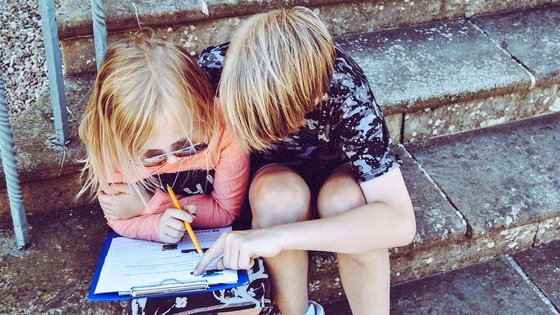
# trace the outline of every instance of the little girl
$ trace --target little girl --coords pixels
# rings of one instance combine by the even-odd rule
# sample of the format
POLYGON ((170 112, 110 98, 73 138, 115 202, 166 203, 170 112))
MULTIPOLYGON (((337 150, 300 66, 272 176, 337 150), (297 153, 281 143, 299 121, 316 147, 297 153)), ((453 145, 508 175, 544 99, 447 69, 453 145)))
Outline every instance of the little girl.
MULTIPOLYGON (((122 236, 170 243, 178 242, 185 233, 184 220, 196 227, 210 228, 229 226, 239 215, 247 191, 249 165, 248 154, 230 135, 222 122, 219 110, 214 103, 214 93, 205 75, 191 56, 180 46, 160 40, 143 38, 130 42, 113 44, 108 50, 97 76, 92 96, 87 106, 79 133, 88 151, 83 172, 87 175, 82 194, 88 191, 97 196, 110 226, 122 236), (184 210, 176 209, 165 188, 168 184, 174 189, 184 210)), ((189 295, 189 301, 200 300, 199 307, 208 307, 208 295, 189 295)), ((142 313, 150 313, 147 309, 138 310, 147 303, 143 300, 134 300, 132 309, 142 313)), ((221 299, 219 305, 216 309, 227 310, 227 300, 221 299)), ((167 311, 178 310, 172 297, 167 311)), ((266 301, 266 290, 261 289, 262 301, 266 301)), ((253 303, 252 307, 266 306, 253 303)))

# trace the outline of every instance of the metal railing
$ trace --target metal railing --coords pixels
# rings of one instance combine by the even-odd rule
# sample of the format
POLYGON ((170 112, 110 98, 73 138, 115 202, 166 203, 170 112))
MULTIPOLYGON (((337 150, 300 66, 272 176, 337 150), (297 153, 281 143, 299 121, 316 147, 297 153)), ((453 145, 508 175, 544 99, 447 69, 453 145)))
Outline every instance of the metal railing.
MULTIPOLYGON (((64 78, 62 74, 62 66, 57 24, 56 20, 54 0, 39 0, 39 10, 41 16, 48 76, 50 87, 56 137, 55 143, 63 146, 63 151, 70 140, 68 124, 67 109, 64 91, 64 78)), ((9 201, 15 236, 18 250, 25 249, 30 243, 29 230, 21 190, 19 177, 14 149, 13 133, 10 125, 5 88, 3 78, 0 72, 0 152, 5 175, 9 201)), ((91 0, 97 70, 99 68, 107 48, 107 34, 105 22, 105 13, 102 0, 91 0)))
POLYGON ((94 42, 96 59, 96 65, 98 70, 101 65, 102 61, 107 49, 107 33, 105 19, 105 11, 103 5, 103 0, 91 0, 93 27, 94 42))
POLYGON ((0 72, 0 151, 5 177, 10 206, 10 210, 13 222, 16 241, 18 249, 23 249, 30 243, 29 230, 21 191, 16 158, 14 152, 14 144, 12 131, 9 116, 5 91, 5 87, 2 74, 0 72))
POLYGON ((58 32, 55 15, 54 0, 39 0, 39 7, 41 16, 47 66, 47 72, 50 84, 51 98, 55 126, 56 140, 57 144, 62 145, 66 145, 69 140, 67 109, 64 91, 64 79, 62 75, 61 53, 60 53, 58 32))

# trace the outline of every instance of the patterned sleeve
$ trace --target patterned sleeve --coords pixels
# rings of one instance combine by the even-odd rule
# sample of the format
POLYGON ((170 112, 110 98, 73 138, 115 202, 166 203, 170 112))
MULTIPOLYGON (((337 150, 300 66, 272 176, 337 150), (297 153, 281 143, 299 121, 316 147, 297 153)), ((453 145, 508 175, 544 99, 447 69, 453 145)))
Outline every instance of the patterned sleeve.
POLYGON ((348 55, 337 59, 338 67, 333 75, 333 79, 337 81, 336 88, 340 105, 338 115, 337 132, 342 150, 350 160, 354 176, 359 182, 364 182, 377 177, 395 168, 399 167, 400 161, 393 151, 390 136, 380 107, 375 100, 368 81, 360 67, 348 55))
POLYGON ((225 43, 220 45, 214 46, 210 46, 204 49, 200 55, 198 59, 198 63, 201 68, 207 76, 214 90, 216 95, 218 94, 218 87, 221 75, 225 60, 225 55, 230 43, 225 43))

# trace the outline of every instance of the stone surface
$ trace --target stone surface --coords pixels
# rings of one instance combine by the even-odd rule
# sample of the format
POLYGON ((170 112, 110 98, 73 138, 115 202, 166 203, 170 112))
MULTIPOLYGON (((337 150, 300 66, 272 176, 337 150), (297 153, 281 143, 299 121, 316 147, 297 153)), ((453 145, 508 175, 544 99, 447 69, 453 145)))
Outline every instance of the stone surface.
MULTIPOLYGON (((75 200, 77 194, 81 188, 81 181, 79 178, 79 173, 75 173, 69 175, 59 176, 41 180, 21 183, 21 190, 23 198, 23 204, 26 211, 27 215, 47 214, 53 211, 52 209, 67 209, 86 204, 89 200, 85 197, 75 200)), ((4 187, 0 189, 0 222, 11 221, 10 209, 10 205, 6 188, 4 187)))
MULTIPOLYGON (((54 121, 52 119, 52 110, 48 95, 44 96, 41 101, 36 103, 21 116, 16 119, 12 125, 19 176, 25 208, 29 215, 50 212, 54 209, 66 209, 87 203, 85 198, 78 200, 74 199, 81 186, 79 179, 79 171, 82 166, 78 160, 85 158, 85 149, 78 136, 78 128, 93 82, 93 77, 83 76, 69 79, 65 81, 67 107, 71 113, 68 115, 69 123, 69 132, 71 139, 65 149, 55 143, 54 121)), ((0 222, 11 220, 4 171, 0 167, 0 222)))
POLYGON ((338 300, 333 300, 322 304, 323 307, 325 311, 325 314, 346 315, 352 315, 352 312, 349 304, 347 299, 340 299, 338 300))
MULTIPOLYGON (((552 241, 560 239, 560 217, 556 217, 540 222, 539 224, 536 236, 535 237, 535 245, 539 245, 548 243, 552 241)), ((559 207, 560 209, 560 204, 559 207)))
POLYGON ((549 7, 538 9, 485 17, 475 18, 473 22, 478 25, 495 41, 504 49, 511 53, 514 57, 526 66, 536 78, 538 84, 546 84, 551 82, 558 83, 560 80, 560 59, 557 57, 560 50, 560 34, 559 30, 560 20, 560 6, 549 6, 549 7))
POLYGON ((401 170, 413 204, 415 212, 417 227, 416 235, 412 243, 408 246, 396 249, 395 252, 399 252, 408 251, 420 246, 431 247, 440 243, 454 241, 463 238, 467 233, 467 226, 463 217, 452 205, 441 190, 425 171, 422 166, 412 159, 409 153, 401 147, 397 152, 400 156, 402 160, 402 165, 401 170))
POLYGON ((554 305, 558 309, 560 309, 560 241, 556 241, 547 245, 530 249, 513 255, 515 260, 525 273, 554 305))
MULTIPOLYGON (((173 39, 182 44, 194 54, 199 52, 207 46, 221 43, 227 41, 240 23, 250 14, 262 12, 280 5, 305 5, 314 10, 325 23, 333 35, 369 31, 380 28, 405 24, 426 22, 432 20, 439 12, 439 2, 418 3, 413 7, 410 3, 403 5, 395 3, 379 3, 379 1, 366 1, 359 3, 349 3, 332 0, 299 1, 270 0, 259 2, 233 1, 207 1, 210 18, 201 14, 200 2, 196 3, 190 1, 157 3, 145 2, 137 5, 138 11, 138 21, 132 4, 122 1, 113 1, 108 3, 107 27, 110 33, 108 37, 109 43, 130 35, 131 31, 138 30, 138 24, 151 27, 156 37, 173 39), (409 14, 411 10, 424 12, 425 14, 409 14)), ((72 75, 95 71, 95 60, 92 37, 91 15, 88 1, 80 0, 65 3, 58 11, 59 30, 61 34, 63 55, 66 73, 72 75)))
POLYGON ((467 101, 475 98, 480 99, 528 88, 530 84, 530 78, 527 72, 469 22, 464 20, 456 20, 362 34, 339 37, 338 41, 358 63, 366 73, 378 102, 382 105, 387 114, 406 111, 411 112, 424 108, 435 107, 460 101, 467 101))
MULTIPOLYGON (((152 28, 154 37, 174 41, 184 47, 194 56, 208 46, 225 42, 229 40, 232 34, 243 20, 245 16, 215 20, 201 21, 185 25, 176 25, 165 27, 156 27, 152 28)), ((76 37, 61 41, 62 53, 64 61, 66 74, 71 76, 95 72, 95 60, 93 40, 92 37, 76 37)), ((108 44, 136 35, 137 30, 109 33, 108 38, 108 44)))
POLYGON ((453 0, 447 0, 442 7, 442 10, 448 18, 456 18, 464 16, 469 17, 487 14, 494 12, 519 10, 519 11, 536 7, 541 7, 545 5, 560 2, 556 0, 512 0, 490 1, 475 1, 453 0))
MULTIPOLYGON (((423 170, 402 147, 397 146, 397 152, 403 161, 402 172, 414 206, 417 225, 417 233, 412 243, 407 246, 391 250, 392 276, 392 282, 396 283, 463 266, 473 261, 465 256, 472 255, 472 251, 467 251, 455 250, 453 258, 449 258, 450 245, 464 240, 467 233, 467 226, 460 214, 452 206, 441 191, 423 170), (449 246, 444 250, 436 249, 442 246, 449 246)), ((343 295, 340 279, 331 275, 338 273, 335 254, 312 252, 310 263, 310 279, 315 279, 310 285, 310 297, 321 302, 337 299, 343 295)), ((478 262, 480 255, 476 254, 474 258, 474 262, 478 262)))
MULTIPOLYGON (((105 1, 106 21, 108 32, 128 30, 140 27, 158 27, 179 24, 188 24, 199 21, 239 16, 265 11, 276 7, 302 5, 311 7, 319 5, 326 5, 342 1, 340 0, 297 0, 293 1, 283 0, 246 1, 232 0, 228 1, 216 0, 176 1, 144 1, 135 3, 123 0, 105 1)), ((56 12, 60 37, 62 39, 93 34, 91 4, 89 0, 72 0, 63 2, 56 12)))
MULTIPOLYGON (((467 3, 456 1, 415 1, 393 2, 374 0, 355 2, 348 2, 337 0, 321 0, 293 1, 283 0, 249 1, 182 1, 146 2, 136 3, 136 10, 131 2, 121 0, 107 2, 107 25, 110 34, 109 42, 125 37, 129 30, 136 30, 140 26, 153 28, 157 37, 163 37, 170 28, 175 33, 174 37, 188 37, 182 43, 197 53, 207 45, 220 43, 228 39, 235 28, 232 24, 236 25, 247 16, 281 6, 305 5, 315 11, 335 36, 417 24, 433 21, 461 17, 467 14, 487 14, 500 11, 529 8, 560 0, 537 1, 533 0, 495 1, 474 1, 467 3), (203 13, 203 3, 207 5, 209 17, 203 13), (187 31, 189 36, 180 35, 187 31)), ((64 1, 57 14, 62 42, 64 61, 67 73, 71 75, 95 71, 93 47, 91 37, 92 31, 90 6, 87 0, 64 1)))
POLYGON ((513 268, 506 259, 501 258, 488 262, 471 266, 463 269, 441 274, 417 281, 396 286, 392 288, 391 305, 391 314, 520 314, 551 314, 552 310, 550 306, 543 302, 533 289, 513 268))
POLYGON ((490 232, 481 237, 473 238, 470 236, 466 236, 462 239, 453 241, 442 241, 438 244, 431 247, 418 247, 411 250, 402 250, 391 255, 391 283, 396 284, 463 267, 499 256, 514 253, 528 248, 532 245, 537 226, 533 224, 510 229, 505 232, 490 232))
POLYGON ((429 108, 406 114, 404 124, 403 141, 406 142, 443 135, 456 133, 495 125, 548 113, 560 112, 560 87, 557 83, 547 87, 535 87, 526 91, 494 96, 484 99, 480 99, 434 108, 429 108))
MULTIPOLYGON (((14 122, 12 126, 14 136, 15 150, 21 182, 33 181, 65 175, 74 174, 81 168, 77 161, 85 156, 85 150, 78 136, 78 128, 83 111, 88 100, 88 93, 91 89, 93 84, 93 78, 87 77, 77 77, 71 80, 66 80, 65 84, 66 94, 66 104, 70 112, 68 116, 69 124, 69 132, 71 139, 65 150, 54 142, 56 138, 51 104, 49 95, 45 95, 42 100, 36 103, 14 122)), ((5 181, 0 179, 0 188, 5 187, 5 181)), ((4 172, 0 169, 0 177, 4 178, 4 172)))
MULTIPOLYGON (((211 18, 202 17, 199 4, 179 2, 166 3, 162 5, 146 2, 137 5, 140 25, 152 27, 156 37, 172 39, 183 45, 195 55, 207 46, 221 43, 227 41, 240 23, 246 18, 247 14, 262 12, 279 4, 284 4, 288 1, 271 0, 260 2, 250 2, 236 1, 224 3, 219 1, 207 1, 211 18), (168 17, 170 11, 175 14, 168 17)), ((414 6, 409 4, 383 3, 376 1, 366 1, 358 3, 349 3, 331 0, 316 0, 314 1, 289 1, 291 5, 303 4, 313 9, 325 23, 333 35, 370 31, 384 27, 431 21, 439 12, 439 2, 418 3, 414 6), (420 11, 424 13, 411 15, 409 10, 420 11)), ((89 8, 89 1, 80 0, 67 3, 58 10, 59 26, 62 42, 62 48, 66 74, 71 75, 95 71, 95 58, 92 38, 91 13, 83 8, 89 8)), ((110 32, 108 38, 109 42, 117 41, 131 34, 138 26, 134 9, 129 2, 115 1, 109 3, 107 24, 110 32)))
POLYGON ((26 251, 23 257, 19 258, 8 255, 9 251, 14 245, 12 233, 7 226, 2 226, 0 233, 1 244, 0 255, 0 309, 9 314, 124 314, 124 307, 118 302, 92 303, 87 301, 87 295, 107 228, 101 210, 98 206, 90 206, 61 212, 48 216, 29 217, 32 247, 26 251))
POLYGON ((390 136, 394 144, 401 142, 401 135, 402 127, 403 115, 401 114, 395 114, 391 115, 385 116, 385 119, 390 136))
MULTIPOLYGON (((520 10, 560 2, 555 0, 469 1, 451 0, 394 2, 374 0, 355 2, 336 0, 285 0, 243 1, 236 0, 176 1, 141 2, 133 4, 123 0, 116 0, 105 3, 107 18, 107 27, 110 32, 132 29, 140 26, 155 27, 179 24, 188 24, 198 21, 252 14, 279 7, 302 5, 319 10, 325 21, 336 34, 369 31, 383 27, 394 27, 432 21, 504 11, 520 10), (365 15, 370 19, 362 19, 365 15)), ((91 6, 88 0, 63 1, 57 10, 57 19, 61 39, 92 34, 91 6)))
POLYGON ((41 19, 38 11, 38 1, 30 0, 2 0, 0 15, 0 72, 3 78, 5 89, 5 95, 11 121, 17 117, 45 94, 49 85, 46 69, 44 41, 41 30, 41 19))
POLYGON ((557 113, 495 127, 477 130, 456 135, 409 143, 406 147, 434 180, 465 218, 475 239, 484 233, 495 230, 499 232, 518 226, 535 223, 551 218, 560 216, 560 176, 560 166, 557 159, 560 148, 560 113, 557 113))
POLYGON ((322 303, 343 298, 345 295, 339 275, 337 259, 335 253, 319 252, 310 252, 308 282, 309 298, 322 303))

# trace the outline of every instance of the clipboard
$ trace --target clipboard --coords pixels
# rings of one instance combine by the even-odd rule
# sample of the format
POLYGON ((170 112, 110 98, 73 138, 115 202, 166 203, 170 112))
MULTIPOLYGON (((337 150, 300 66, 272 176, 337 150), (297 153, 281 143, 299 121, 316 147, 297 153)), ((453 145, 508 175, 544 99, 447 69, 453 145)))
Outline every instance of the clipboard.
MULTIPOLYGON (((195 281, 181 282, 174 279, 167 279, 158 284, 152 285, 142 285, 130 287, 130 291, 122 292, 99 293, 95 294, 102 268, 104 264, 112 242, 114 239, 121 236, 113 232, 109 232, 105 240, 91 285, 88 297, 89 301, 112 301, 131 300, 136 298, 145 297, 155 298, 158 297, 175 296, 226 289, 248 284, 249 282, 248 274, 246 270, 237 270, 237 283, 224 283, 209 285, 205 277, 195 281)), ((212 274, 206 276, 211 278, 212 274)))

